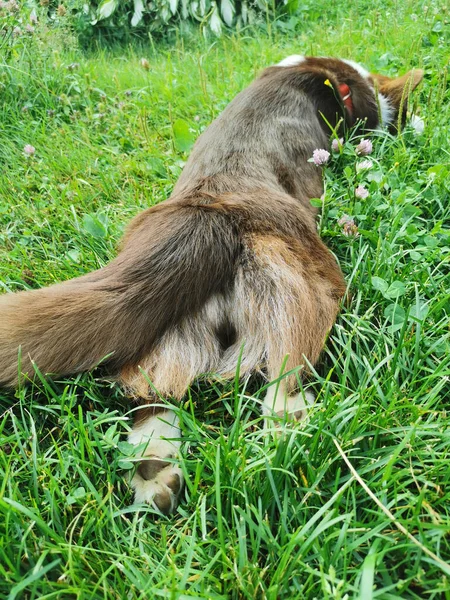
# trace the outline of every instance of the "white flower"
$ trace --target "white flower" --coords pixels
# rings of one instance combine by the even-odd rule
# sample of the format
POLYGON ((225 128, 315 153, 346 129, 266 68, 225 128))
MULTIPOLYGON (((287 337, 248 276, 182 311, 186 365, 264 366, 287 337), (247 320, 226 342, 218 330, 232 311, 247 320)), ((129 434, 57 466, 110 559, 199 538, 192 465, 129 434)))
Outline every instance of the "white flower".
POLYGON ((369 192, 364 186, 360 185, 355 189, 355 194, 356 198, 362 199, 366 199, 369 195, 369 192))
POLYGON ((314 163, 316 166, 320 166, 324 165, 328 162, 330 155, 330 154, 327 150, 323 149, 316 149, 313 151, 313 155, 312 159, 314 163))
POLYGON ((358 228, 354 221, 354 219, 348 215, 344 214, 338 221, 338 223, 342 228, 342 233, 347 237, 358 237, 359 235, 358 228))
POLYGON ((35 153, 35 147, 29 144, 28 144, 24 146, 23 151, 25 156, 30 157, 34 155, 35 153))
POLYGON ((363 155, 361 156, 367 155, 372 153, 372 143, 370 140, 366 139, 362 139, 358 145, 356 147, 356 153, 359 155, 363 155))
POLYGON ((342 138, 336 139, 336 138, 332 140, 332 142, 331 147, 333 152, 339 152, 344 143, 344 139, 342 138))
POLYGON ((362 161, 356 165, 356 169, 359 173, 359 171, 371 169, 373 166, 373 162, 370 160, 366 160, 362 161))

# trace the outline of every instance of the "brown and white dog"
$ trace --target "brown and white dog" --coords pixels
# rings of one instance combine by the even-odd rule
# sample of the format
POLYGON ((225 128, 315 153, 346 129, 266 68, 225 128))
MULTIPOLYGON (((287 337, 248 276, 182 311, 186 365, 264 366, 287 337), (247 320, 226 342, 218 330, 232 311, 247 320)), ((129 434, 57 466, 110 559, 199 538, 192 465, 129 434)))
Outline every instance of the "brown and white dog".
POLYGON ((142 404, 128 440, 135 445, 143 444, 142 459, 132 481, 137 501, 153 502, 163 513, 172 511, 183 484, 181 469, 164 459, 175 456, 180 446, 178 420, 174 412, 151 406, 159 401, 149 387, 149 379, 161 395, 181 400, 194 378, 209 372, 232 379, 239 363, 241 376, 262 369, 270 381, 287 372, 286 378, 268 388, 262 411, 301 418, 310 394, 299 393, 297 376, 289 372, 296 367, 317 361, 326 337, 335 320, 346 285, 336 260, 319 238, 310 199, 322 195, 322 171, 308 161, 315 149, 329 146, 330 126, 341 130, 362 121, 367 130, 383 125, 393 129, 405 119, 407 97, 424 76, 418 69, 396 79, 371 74, 356 63, 334 59, 293 56, 265 70, 248 88, 241 92, 198 139, 170 199, 139 214, 130 224, 117 257, 105 267, 93 273, 48 288, 5 295, 0 298, 0 385, 16 386, 19 347, 22 373, 32 376, 34 362, 41 372, 62 375, 91 369, 106 359, 130 394, 142 404))

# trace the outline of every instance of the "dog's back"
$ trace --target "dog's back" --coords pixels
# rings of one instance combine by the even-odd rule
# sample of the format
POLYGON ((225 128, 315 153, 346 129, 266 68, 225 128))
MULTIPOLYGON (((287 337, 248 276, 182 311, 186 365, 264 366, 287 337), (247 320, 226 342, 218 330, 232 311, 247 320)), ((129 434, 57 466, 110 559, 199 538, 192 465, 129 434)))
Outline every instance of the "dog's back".
MULTIPOLYGON (((198 139, 170 199, 136 217, 128 229, 120 255, 108 265, 95 273, 41 290, 4 295, 0 299, 0 384, 17 384, 17 352, 21 348, 21 371, 32 375, 34 361, 42 372, 64 374, 91 368, 106 358, 114 370, 122 371, 122 379, 140 395, 148 385, 139 374, 141 368, 166 392, 180 397, 193 377, 204 372, 233 373, 241 347, 245 347, 240 366, 244 373, 267 363, 270 376, 276 375, 282 355, 291 354, 288 366, 316 360, 327 331, 334 321, 345 286, 337 263, 318 237, 310 198, 322 195, 321 170, 307 160, 316 147, 327 147, 330 127, 350 126, 362 117, 370 128, 378 123, 378 106, 372 80, 349 64, 335 59, 302 58, 286 67, 272 66, 240 94, 198 139), (352 90, 353 109, 349 112, 338 91, 342 81, 352 90)), ((398 95, 398 89, 390 79, 385 84, 398 95)))

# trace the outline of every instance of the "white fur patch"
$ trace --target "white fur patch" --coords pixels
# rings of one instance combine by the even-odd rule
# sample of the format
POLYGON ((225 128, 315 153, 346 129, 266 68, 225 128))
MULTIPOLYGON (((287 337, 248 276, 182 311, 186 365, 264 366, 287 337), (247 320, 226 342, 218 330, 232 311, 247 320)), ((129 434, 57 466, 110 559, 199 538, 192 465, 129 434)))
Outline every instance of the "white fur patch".
POLYGON ((387 126, 391 124, 394 116, 395 111, 391 105, 389 100, 382 94, 378 92, 378 99, 380 110, 381 126, 387 126))
POLYGON ((305 61, 305 57, 302 55, 292 55, 287 57, 275 65, 276 66, 283 67, 287 67, 296 66, 300 64, 305 61))
POLYGON ((135 445, 146 444, 142 455, 147 456, 151 455, 157 457, 163 458, 176 453, 180 445, 179 436, 180 438, 179 421, 177 416, 172 410, 166 410, 151 417, 140 423, 132 429, 128 436, 128 442, 135 445))
POLYGON ((303 411, 306 417, 306 411, 307 407, 313 404, 315 399, 312 393, 306 391, 290 396, 286 395, 286 386, 283 380, 277 384, 275 383, 270 386, 267 392, 263 404, 262 409, 263 415, 279 414, 285 413, 288 415, 299 411, 303 411))
POLYGON ((370 75, 369 71, 359 64, 354 61, 345 59, 342 59, 342 63, 343 62, 355 69, 361 76, 367 79, 370 75))
MULTIPOLYGON (((179 418, 172 410, 166 410, 143 421, 133 428, 128 437, 129 442, 135 445, 145 445, 140 453, 141 456, 163 459, 176 455, 180 446, 179 418)), ((178 477, 181 489, 183 482, 183 475, 181 469, 175 464, 170 464, 158 471, 152 479, 144 479, 137 470, 130 482, 135 492, 135 502, 153 504, 160 508, 159 502, 164 499, 166 512, 172 512, 176 506, 177 496, 169 485, 178 477)))
POLYGON ((410 125, 414 130, 415 135, 422 135, 424 131, 425 126, 425 122, 422 118, 418 116, 413 114, 411 117, 410 121, 410 125))

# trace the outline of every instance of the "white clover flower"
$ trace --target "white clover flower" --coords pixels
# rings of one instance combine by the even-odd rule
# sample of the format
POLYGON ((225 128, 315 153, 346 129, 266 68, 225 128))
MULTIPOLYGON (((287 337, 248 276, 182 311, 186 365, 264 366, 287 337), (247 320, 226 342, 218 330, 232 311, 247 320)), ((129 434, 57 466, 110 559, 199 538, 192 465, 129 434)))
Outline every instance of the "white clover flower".
POLYGON ((360 185, 355 189, 355 197, 361 199, 365 199, 369 196, 369 192, 364 186, 360 185))
POLYGON ((358 145, 356 147, 356 152, 357 154, 362 156, 371 154, 373 149, 371 140, 366 139, 362 139, 358 145))
POLYGON ((312 159, 314 163, 316 166, 320 166, 324 165, 328 162, 330 157, 330 153, 327 150, 323 149, 316 149, 313 151, 313 155, 312 159))
POLYGON ((356 165, 356 169, 359 173, 359 171, 371 169, 373 166, 373 162, 370 160, 366 160, 362 161, 356 165))
POLYGON ((26 157, 30 157, 34 155, 36 150, 35 151, 35 147, 29 144, 28 144, 24 146, 23 151, 23 152, 26 157))
POLYGON ((359 235, 358 228, 354 221, 353 217, 345 214, 338 220, 338 224, 342 227, 342 233, 347 237, 358 237, 359 235))
POLYGON ((342 138, 336 139, 336 138, 332 140, 331 147, 333 152, 339 152, 340 150, 340 149, 344 143, 344 139, 342 138))

